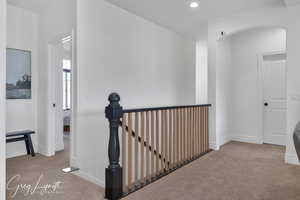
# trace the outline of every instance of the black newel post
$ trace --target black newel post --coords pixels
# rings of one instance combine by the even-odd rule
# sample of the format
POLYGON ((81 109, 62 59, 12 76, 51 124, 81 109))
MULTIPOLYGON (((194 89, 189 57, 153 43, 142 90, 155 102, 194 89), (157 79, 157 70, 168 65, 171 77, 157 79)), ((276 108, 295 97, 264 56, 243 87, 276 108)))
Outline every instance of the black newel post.
POLYGON ((106 169, 106 184, 105 191, 107 199, 114 200, 120 199, 122 196, 122 169, 119 163, 120 152, 120 148, 118 132, 120 119, 123 113, 123 110, 119 103, 121 97, 116 93, 110 94, 108 99, 110 103, 106 108, 105 111, 106 118, 109 120, 109 124, 110 132, 108 152, 109 160, 109 165, 106 169))

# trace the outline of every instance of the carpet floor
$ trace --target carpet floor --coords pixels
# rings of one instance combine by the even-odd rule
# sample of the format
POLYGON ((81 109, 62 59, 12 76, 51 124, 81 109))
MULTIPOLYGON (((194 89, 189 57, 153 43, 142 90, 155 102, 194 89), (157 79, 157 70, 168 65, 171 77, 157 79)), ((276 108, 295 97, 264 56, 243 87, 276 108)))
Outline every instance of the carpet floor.
POLYGON ((222 147, 220 151, 216 152, 212 152, 184 167, 135 193, 132 194, 125 198, 127 200, 204 200, 300 200, 300 166, 289 165, 284 163, 284 148, 279 146, 263 144, 265 145, 250 144, 235 142, 230 142, 222 147))
MULTIPOLYGON (((279 146, 271 145, 260 145, 235 142, 230 142, 222 147, 220 151, 210 153, 171 174, 124 198, 126 200, 296 200, 300 199, 300 166, 289 165, 284 163, 284 148, 279 146)), ((7 160, 7 180, 19 174, 20 180, 14 179, 11 184, 12 188, 7 190, 7 200, 103 200, 103 189, 76 176, 71 174, 65 174, 60 170, 67 165, 67 160, 63 152, 59 152, 56 156, 50 158, 39 155, 34 158, 23 156, 7 160), (42 174, 43 176, 39 185, 50 184, 54 184, 58 181, 62 182, 58 190, 45 192, 41 189, 37 192, 33 194, 26 194, 27 187, 21 187, 13 197, 18 182, 24 184, 34 184, 42 174)))
POLYGON ((69 166, 69 140, 67 135, 64 136, 65 151, 57 152, 55 156, 51 157, 47 157, 37 154, 36 157, 27 156, 23 156, 7 159, 7 167, 6 171, 7 177, 7 189, 6 200, 102 200, 104 195, 104 190, 100 187, 81 178, 71 173, 66 173, 62 172, 62 169, 69 166))

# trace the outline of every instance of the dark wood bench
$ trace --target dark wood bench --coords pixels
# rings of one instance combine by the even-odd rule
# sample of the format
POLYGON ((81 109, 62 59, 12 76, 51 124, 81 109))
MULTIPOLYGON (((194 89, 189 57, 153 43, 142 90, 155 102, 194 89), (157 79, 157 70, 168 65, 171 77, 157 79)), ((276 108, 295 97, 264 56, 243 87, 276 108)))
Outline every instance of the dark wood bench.
POLYGON ((27 154, 33 156, 34 158, 35 154, 34 149, 31 138, 31 135, 35 133, 34 131, 30 130, 22 130, 24 131, 20 131, 8 132, 6 135, 6 143, 10 143, 20 141, 25 141, 26 151, 27 149, 27 154))

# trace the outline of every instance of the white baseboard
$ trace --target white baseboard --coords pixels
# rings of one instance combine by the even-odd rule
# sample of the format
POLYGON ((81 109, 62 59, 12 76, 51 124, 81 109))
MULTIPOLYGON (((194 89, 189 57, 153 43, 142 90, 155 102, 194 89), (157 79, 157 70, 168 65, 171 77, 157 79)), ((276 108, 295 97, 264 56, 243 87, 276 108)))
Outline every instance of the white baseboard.
MULTIPOLYGON (((26 149, 25 142, 23 141, 19 141, 19 143, 12 143, 8 144, 11 145, 10 147, 9 145, 9 149, 7 145, 6 152, 6 158, 11 158, 27 155, 27 151, 26 149)), ((33 146, 36 153, 37 151, 37 146, 38 146, 33 140, 33 146)))
POLYGON ((225 136, 227 137, 220 138, 220 145, 218 146, 223 146, 225 144, 229 143, 232 139, 233 138, 229 135, 225 136))
POLYGON ((78 166, 77 162, 77 158, 75 157, 71 157, 70 161, 70 165, 75 167, 78 166))
POLYGON ((300 163, 296 154, 297 153, 285 153, 285 162, 289 164, 298 165, 300 165, 300 163))
POLYGON ((14 158, 15 157, 27 155, 27 153, 25 149, 24 151, 12 152, 7 152, 6 156, 7 160, 9 158, 14 158))
POLYGON ((38 153, 39 153, 45 156, 50 157, 55 155, 49 153, 48 149, 43 145, 44 146, 39 145, 38 148, 38 153))
POLYGON ((220 147, 217 145, 215 144, 217 143, 209 143, 209 148, 215 151, 219 151, 220 147))
POLYGON ((103 188, 105 188, 105 183, 104 181, 97 178, 81 170, 77 171, 76 171, 71 174, 73 174, 78 176, 84 179, 97 185, 103 188))
POLYGON ((259 137, 255 136, 239 135, 233 135, 231 139, 233 141, 243 142, 248 143, 261 144, 263 143, 259 137))

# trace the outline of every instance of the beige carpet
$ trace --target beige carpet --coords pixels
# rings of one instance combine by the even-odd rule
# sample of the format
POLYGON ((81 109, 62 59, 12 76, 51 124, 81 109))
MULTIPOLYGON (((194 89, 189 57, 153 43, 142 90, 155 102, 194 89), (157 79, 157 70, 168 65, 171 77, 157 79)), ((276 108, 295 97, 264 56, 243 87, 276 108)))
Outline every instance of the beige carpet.
MULTIPOLYGON (((137 192, 136 192, 125 198, 127 200, 295 200, 300 199, 300 167, 291 165, 284 164, 284 150, 282 147, 270 145, 260 145, 231 142, 223 147, 219 152, 212 152, 201 158, 137 192)), ((33 184, 41 174, 45 174, 42 183, 49 183, 59 181, 63 181, 61 194, 48 194, 44 195, 36 194, 25 197, 23 193, 18 193, 16 197, 12 198, 8 196, 7 199, 26 200, 103 200, 103 190, 97 186, 75 176, 70 174, 64 174, 59 170, 67 164, 63 151, 52 158, 47 158, 39 155, 35 158, 24 156, 7 160, 7 178, 11 177, 16 174, 22 174, 21 182, 33 184)))
POLYGON ((300 166, 296 166, 284 164, 284 150, 282 147, 270 145, 260 145, 231 142, 223 147, 219 152, 212 152, 187 166, 164 178, 125 198, 127 200, 207 200, 295 200, 300 199, 300 166))
POLYGON ((53 157, 46 157, 39 154, 35 157, 27 156, 22 156, 10 159, 7 159, 7 182, 12 179, 12 181, 8 186, 12 188, 7 191, 6 200, 99 200, 104 199, 103 196, 104 192, 103 189, 70 173, 66 174, 60 170, 69 166, 68 158, 69 154, 68 147, 69 149, 69 141, 67 137, 65 137, 65 147, 66 151, 59 152, 53 157), (42 188, 34 189, 38 182, 38 186, 42 188), (51 185, 51 188, 43 188, 48 185, 51 185), (55 188, 55 184, 59 186, 55 188), (39 183, 39 177, 41 181, 39 183), (56 183, 60 181, 61 183, 56 183))

